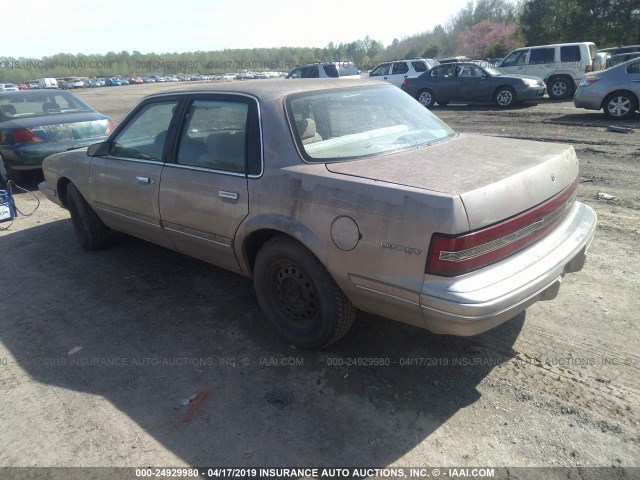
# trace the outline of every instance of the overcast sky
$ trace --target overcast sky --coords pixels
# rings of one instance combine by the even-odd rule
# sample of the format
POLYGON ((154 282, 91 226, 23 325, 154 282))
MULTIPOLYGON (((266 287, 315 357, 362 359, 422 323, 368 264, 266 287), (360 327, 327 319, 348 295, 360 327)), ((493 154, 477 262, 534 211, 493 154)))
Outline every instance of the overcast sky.
POLYGON ((256 0, 239 1, 223 0, 54 0, 29 0, 15 14, 4 9, 0 57, 20 57, 39 58, 60 53, 83 54, 129 51, 164 53, 281 46, 324 47, 329 43, 349 42, 369 36, 387 46, 393 40, 425 31, 445 22, 466 4, 468 0, 420 1, 404 1, 318 0, 314 1, 256 0))

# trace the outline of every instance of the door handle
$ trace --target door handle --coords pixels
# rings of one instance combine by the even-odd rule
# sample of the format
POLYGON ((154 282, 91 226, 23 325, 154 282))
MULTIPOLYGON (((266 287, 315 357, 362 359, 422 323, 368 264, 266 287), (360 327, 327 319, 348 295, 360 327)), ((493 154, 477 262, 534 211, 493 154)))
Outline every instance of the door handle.
POLYGON ((222 198, 234 200, 238 200, 239 196, 240 195, 236 192, 220 191, 219 192, 219 196, 222 198))
POLYGON ((136 176, 136 181, 141 184, 150 184, 154 183, 154 180, 149 177, 143 176, 136 176))

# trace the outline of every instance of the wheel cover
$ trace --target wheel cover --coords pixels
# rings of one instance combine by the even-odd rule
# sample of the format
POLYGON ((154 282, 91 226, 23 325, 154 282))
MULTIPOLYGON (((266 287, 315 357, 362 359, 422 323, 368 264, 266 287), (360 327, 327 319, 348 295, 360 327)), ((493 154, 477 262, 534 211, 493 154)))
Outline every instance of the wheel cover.
POLYGON ((301 269, 290 263, 277 265, 274 271, 274 292, 280 311, 292 322, 300 326, 308 326, 314 322, 318 313, 318 295, 312 282, 301 269))
POLYGON ((609 101, 607 105, 607 109, 610 114, 615 117, 623 117, 628 114, 631 109, 631 103, 630 99, 624 96, 619 95, 613 98, 609 101))
POLYGON ((552 91, 555 96, 562 96, 566 94, 567 90, 567 86, 565 82, 563 81, 556 81, 552 86, 552 91))
POLYGON ((430 104, 432 101, 432 95, 428 92, 426 91, 419 94, 418 100, 420 103, 426 106, 430 104))
POLYGON ((513 94, 508 90, 501 90, 497 95, 497 103, 501 106, 506 106, 510 105, 513 100, 513 94))

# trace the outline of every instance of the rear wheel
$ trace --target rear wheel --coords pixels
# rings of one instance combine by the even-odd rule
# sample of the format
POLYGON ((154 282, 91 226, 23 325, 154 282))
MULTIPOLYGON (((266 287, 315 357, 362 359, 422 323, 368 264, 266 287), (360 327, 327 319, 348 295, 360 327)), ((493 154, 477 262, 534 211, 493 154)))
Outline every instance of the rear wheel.
POLYGON ((517 101, 516 94, 512 87, 505 86, 497 89, 494 96, 494 100, 497 105, 502 108, 512 107, 517 101))
POLYGON ((4 159, 0 154, 0 176, 6 185, 10 179, 15 182, 20 182, 22 179, 22 172, 13 169, 4 159))
POLYGON ((108 246, 112 240, 112 232, 100 219, 86 201, 75 185, 69 184, 67 188, 67 205, 70 212, 72 221, 76 235, 81 246, 90 251, 102 249, 108 246))
POLYGON ((638 105, 635 98, 627 92, 614 92, 605 99, 603 108, 605 116, 611 119, 621 120, 631 117, 638 108, 638 105))
POLYGON ((423 89, 418 92, 416 99, 424 106, 428 108, 434 107, 435 100, 435 96, 433 92, 429 89, 423 89))
POLYGON ((570 98, 573 94, 573 82, 570 78, 566 77, 553 77, 547 81, 547 88, 548 94, 551 99, 558 100, 570 98))
POLYGON ((303 348, 323 348, 335 342, 347 333, 355 318, 356 309, 316 257, 298 242, 280 234, 266 242, 258 253, 254 267, 254 285, 259 304, 262 310, 281 336, 289 342, 303 348))

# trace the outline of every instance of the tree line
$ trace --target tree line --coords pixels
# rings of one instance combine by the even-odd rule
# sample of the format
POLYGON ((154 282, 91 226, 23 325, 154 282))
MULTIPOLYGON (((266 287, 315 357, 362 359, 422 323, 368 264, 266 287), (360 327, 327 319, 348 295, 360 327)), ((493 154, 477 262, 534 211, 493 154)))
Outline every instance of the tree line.
POLYGON ((164 76, 180 74, 190 75, 248 71, 287 71, 298 65, 324 61, 353 61, 364 71, 386 60, 417 57, 438 58, 455 55, 464 55, 474 58, 488 58, 501 57, 518 46, 581 41, 593 41, 600 48, 625 44, 640 44, 640 5, 638 0, 470 0, 467 4, 446 23, 417 34, 395 39, 387 46, 369 36, 349 43, 329 44, 322 48, 295 47, 236 49, 174 53, 109 52, 105 54, 60 53, 49 57, 35 58, 0 57, 0 82, 24 82, 43 77, 85 77, 159 74, 164 76))

